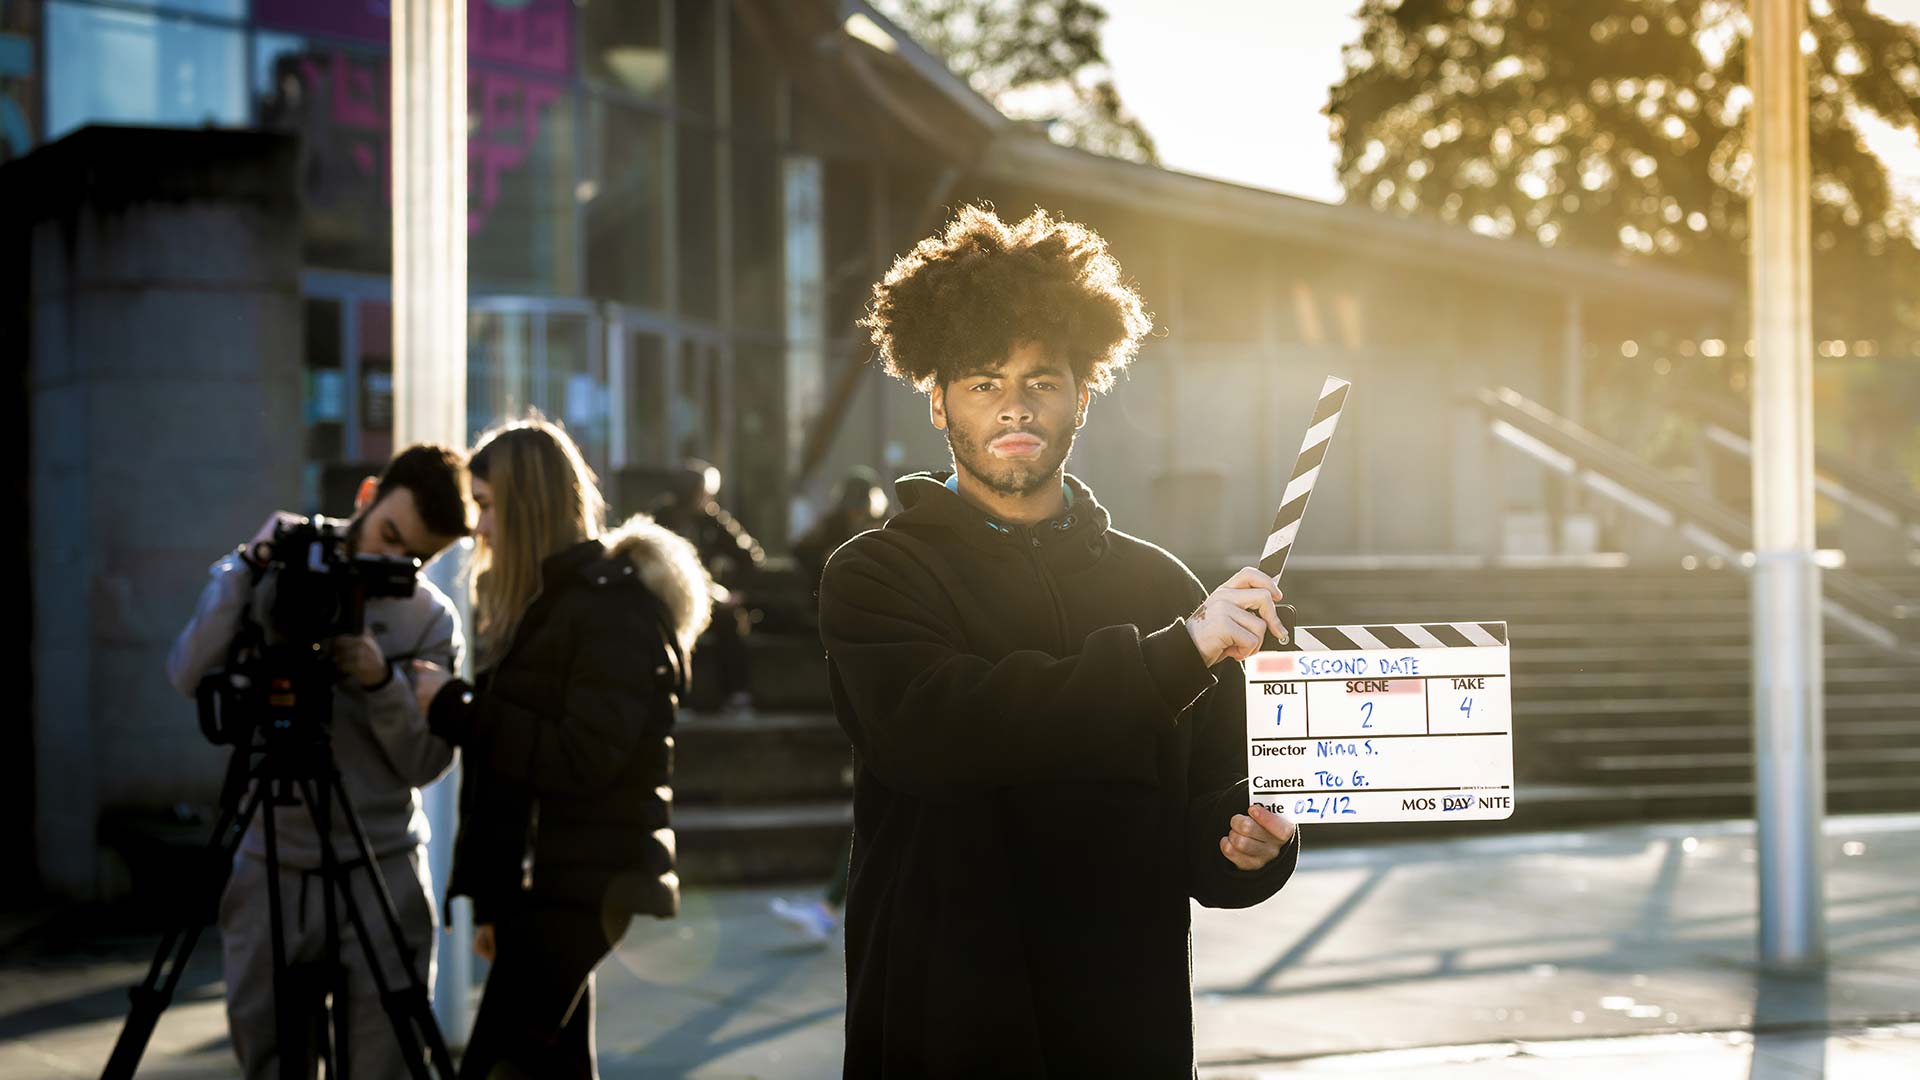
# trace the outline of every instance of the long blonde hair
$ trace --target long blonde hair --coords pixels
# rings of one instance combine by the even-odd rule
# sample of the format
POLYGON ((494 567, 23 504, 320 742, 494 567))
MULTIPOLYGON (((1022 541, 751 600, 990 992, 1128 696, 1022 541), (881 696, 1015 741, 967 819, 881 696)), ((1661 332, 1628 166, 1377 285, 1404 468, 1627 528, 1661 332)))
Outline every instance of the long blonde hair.
POLYGON ((581 541, 599 538, 603 530, 605 504, 593 472, 566 431, 534 411, 528 419, 507 423, 485 433, 477 443, 468 464, 471 476, 490 485, 493 519, 490 538, 477 542, 473 579, 479 668, 493 667, 540 588, 543 560, 581 541))

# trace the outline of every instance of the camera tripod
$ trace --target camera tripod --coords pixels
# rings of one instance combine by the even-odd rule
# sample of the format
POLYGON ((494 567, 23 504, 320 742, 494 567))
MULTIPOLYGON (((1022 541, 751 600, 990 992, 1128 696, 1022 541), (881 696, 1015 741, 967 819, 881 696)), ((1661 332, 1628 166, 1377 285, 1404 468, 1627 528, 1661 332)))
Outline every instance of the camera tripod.
MULTIPOLYGON (((317 701, 321 712, 330 713, 332 670, 322 659, 303 657, 291 678, 270 678, 257 690, 245 675, 216 672, 204 678, 197 689, 202 727, 211 741, 234 745, 223 786, 220 814, 207 846, 208 855, 220 854, 230 866, 255 814, 262 813, 280 1080, 302 1077, 315 1010, 325 1010, 321 1001, 290 993, 275 806, 306 805, 319 839, 325 927, 323 970, 338 1013, 345 999, 338 914, 344 908, 412 1076, 424 1080, 431 1075, 420 1051, 423 1042, 439 1077, 454 1077, 451 1055, 432 1015, 426 987, 415 967, 413 946, 406 940, 392 896, 341 777, 327 733, 329 724, 289 722, 296 702, 317 701), (351 874, 365 869, 405 973, 403 985, 390 981, 351 889, 351 874), (336 852, 332 831, 336 808, 352 832, 358 861, 343 867, 336 852), (270 719, 222 728, 214 702, 220 698, 240 702, 243 710, 270 719)), ((145 981, 130 990, 132 1006, 102 1076, 103 1080, 132 1078, 162 1012, 169 1004, 204 928, 198 914, 206 908, 196 903, 162 938, 145 981)), ((347 1077, 348 1032, 338 1019, 321 1027, 319 1052, 331 1077, 347 1077)))

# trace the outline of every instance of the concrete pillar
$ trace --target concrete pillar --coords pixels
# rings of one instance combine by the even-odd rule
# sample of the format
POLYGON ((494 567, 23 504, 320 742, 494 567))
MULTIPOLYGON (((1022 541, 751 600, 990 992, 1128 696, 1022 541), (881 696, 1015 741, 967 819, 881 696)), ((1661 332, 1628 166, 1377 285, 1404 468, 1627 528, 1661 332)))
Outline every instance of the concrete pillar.
POLYGON ((30 501, 35 852, 40 881, 53 895, 106 900, 133 883, 99 848, 101 815, 214 801, 228 752, 202 740, 192 706, 166 682, 165 659, 172 639, 192 613, 210 562, 249 537, 273 507, 298 508, 301 454, 300 232, 295 142, 281 135, 86 127, 0 170, 0 199, 20 212, 7 235, 27 248, 26 361, 31 420, 30 501))
MULTIPOLYGON (((431 441, 461 448, 467 441, 467 36, 465 0, 394 0, 391 7, 392 61, 393 304, 394 322, 395 446, 431 441)), ((450 1046, 464 1046, 472 972, 470 909, 463 903, 455 907, 453 932, 444 942, 434 999, 436 1016, 450 1046)), ((456 819, 458 767, 424 793, 433 838, 428 855, 437 897, 445 897, 456 819)), ((445 578, 462 589, 470 546, 462 545, 443 556, 445 578)))

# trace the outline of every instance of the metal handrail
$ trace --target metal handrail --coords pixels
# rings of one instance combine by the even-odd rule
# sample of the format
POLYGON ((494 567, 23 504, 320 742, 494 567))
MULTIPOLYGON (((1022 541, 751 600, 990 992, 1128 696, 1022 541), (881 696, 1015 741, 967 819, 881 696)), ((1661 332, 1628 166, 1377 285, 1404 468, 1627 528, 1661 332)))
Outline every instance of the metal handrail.
MULTIPOLYGON (((1908 487, 1815 447, 1815 487, 1821 494, 1852 510, 1866 520, 1894 531, 1906 543, 1920 554, 1920 494, 1908 487)), ((1682 398, 1683 406, 1705 424, 1707 439, 1734 454, 1751 460, 1750 417, 1735 405, 1720 398, 1701 393, 1689 393, 1682 398)))
MULTIPOLYGON (((1698 544, 1744 570, 1751 568, 1747 548, 1752 526, 1746 516, 1710 498, 1695 488, 1674 482, 1635 455, 1506 387, 1481 389, 1475 395, 1497 438, 1627 509, 1698 544)), ((1852 570, 1841 567, 1822 572, 1824 612, 1861 638, 1898 653, 1920 656, 1920 649, 1909 640, 1920 636, 1920 607, 1852 570)))

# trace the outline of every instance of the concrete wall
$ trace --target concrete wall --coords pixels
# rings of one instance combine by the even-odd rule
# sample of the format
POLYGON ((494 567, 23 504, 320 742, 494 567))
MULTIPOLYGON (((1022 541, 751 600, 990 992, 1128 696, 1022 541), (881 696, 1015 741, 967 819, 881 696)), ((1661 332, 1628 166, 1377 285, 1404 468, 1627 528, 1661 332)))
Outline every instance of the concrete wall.
POLYGON ((274 506, 293 506, 299 491, 301 411, 298 189, 292 140, 260 134, 89 128, 7 167, 11 205, 31 207, 29 291, 35 705, 36 849, 43 886, 58 894, 93 899, 113 887, 95 846, 99 816, 116 808, 212 799, 225 755, 199 738, 191 704, 172 691, 163 673, 167 647, 192 610, 209 562, 248 537, 274 506))

